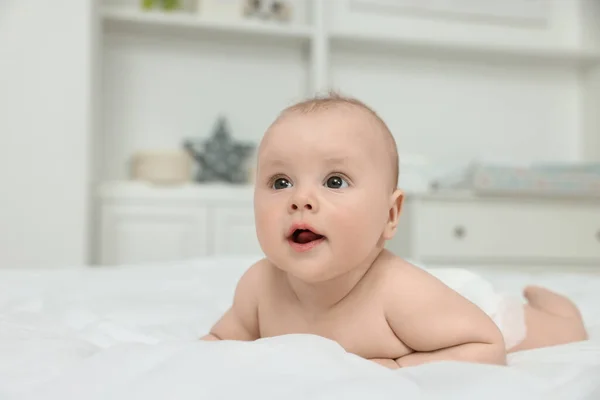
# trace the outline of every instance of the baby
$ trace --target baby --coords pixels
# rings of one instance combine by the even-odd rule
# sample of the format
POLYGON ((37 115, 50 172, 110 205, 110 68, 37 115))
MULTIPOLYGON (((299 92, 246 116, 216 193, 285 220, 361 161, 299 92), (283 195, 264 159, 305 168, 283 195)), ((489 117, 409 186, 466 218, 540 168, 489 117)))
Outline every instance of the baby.
MULTIPOLYGON (((258 240, 266 257, 249 268, 238 283, 231 307, 202 339, 247 341, 287 334, 314 334, 336 341, 347 351, 391 368, 411 366, 433 361, 450 360, 505 365, 507 351, 502 333, 492 319, 477 306, 422 269, 408 263, 384 248, 385 243, 396 233, 404 195, 398 188, 398 157, 396 143, 385 123, 376 113, 360 101, 335 95, 298 103, 284 110, 266 132, 258 149, 254 204, 258 240)), ((568 300, 543 288, 529 287, 524 292, 529 302, 524 306, 528 336, 511 351, 586 339, 586 333, 577 308, 568 300)))

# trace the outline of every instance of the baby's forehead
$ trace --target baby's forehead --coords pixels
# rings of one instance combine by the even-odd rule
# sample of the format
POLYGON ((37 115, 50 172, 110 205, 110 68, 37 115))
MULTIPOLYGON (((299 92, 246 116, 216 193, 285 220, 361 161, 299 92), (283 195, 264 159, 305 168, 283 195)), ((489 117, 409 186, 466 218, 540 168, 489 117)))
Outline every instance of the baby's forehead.
POLYGON ((338 113, 322 113, 318 115, 290 115, 269 133, 258 155, 259 168, 268 168, 265 172, 275 168, 348 168, 350 172, 358 173, 357 167, 362 174, 375 173, 382 173, 386 175, 389 171, 387 159, 387 151, 381 139, 377 137, 382 135, 378 132, 373 132, 376 126, 363 116, 359 116, 350 118, 338 113))
POLYGON ((383 144, 381 128, 374 117, 367 112, 355 106, 339 105, 334 107, 308 112, 293 110, 282 113, 266 132, 261 143, 261 148, 270 144, 287 144, 293 141, 308 142, 316 147, 325 147, 333 141, 338 147, 342 144, 346 147, 357 146, 365 152, 371 150, 385 151, 385 146, 373 146, 379 144, 383 144))
POLYGON ((267 130, 259 145, 257 159, 260 164, 265 161, 264 157, 282 159, 287 153, 296 153, 296 147, 300 145, 305 148, 330 155, 332 147, 337 154, 341 151, 355 151, 357 156, 361 158, 368 158, 372 167, 381 167, 389 174, 392 187, 396 188, 398 177, 398 154, 395 140, 385 123, 371 110, 352 103, 336 103, 316 108, 309 107, 291 108, 284 111, 267 130))

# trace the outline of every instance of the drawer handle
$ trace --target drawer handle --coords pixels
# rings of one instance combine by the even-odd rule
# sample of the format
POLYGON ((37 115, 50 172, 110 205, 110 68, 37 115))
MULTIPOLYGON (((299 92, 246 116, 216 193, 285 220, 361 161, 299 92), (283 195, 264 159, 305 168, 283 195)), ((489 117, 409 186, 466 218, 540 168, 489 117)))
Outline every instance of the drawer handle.
POLYGON ((597 240, 600 242, 600 231, 599 229, 596 233, 596 235, 595 235, 597 240))
POLYGON ((454 228, 454 235, 455 237, 460 239, 466 236, 466 229, 462 226, 458 226, 454 228))

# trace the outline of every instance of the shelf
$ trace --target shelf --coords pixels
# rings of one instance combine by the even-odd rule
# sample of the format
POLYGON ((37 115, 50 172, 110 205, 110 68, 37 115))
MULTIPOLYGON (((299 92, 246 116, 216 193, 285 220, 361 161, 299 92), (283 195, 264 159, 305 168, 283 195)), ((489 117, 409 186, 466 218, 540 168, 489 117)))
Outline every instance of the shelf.
POLYGON ((293 44, 301 44, 308 43, 312 37, 313 32, 311 27, 307 26, 288 24, 288 25, 247 20, 208 20, 192 13, 176 12, 145 11, 133 8, 119 7, 105 7, 102 12, 105 25, 109 29, 134 29, 149 33, 156 31, 168 31, 187 32, 212 38, 217 37, 244 40, 253 40, 272 41, 293 44))
POLYGON ((224 201, 237 201, 252 202, 254 186, 250 183, 237 185, 224 183, 202 183, 188 182, 179 184, 165 185, 154 184, 146 182, 129 180, 131 181, 106 181, 98 185, 96 195, 106 201, 119 200, 119 201, 126 200, 136 201, 147 200, 191 200, 196 201, 200 200, 209 201, 217 200, 224 201))
MULTIPOLYGON (((396 35, 375 34, 368 32, 337 30, 330 33, 329 39, 333 48, 344 49, 355 51, 385 51, 439 58, 493 60, 504 62, 533 63, 542 63, 548 65, 564 65, 582 67, 588 67, 600 63, 600 50, 550 46, 539 46, 479 43, 475 41, 455 41, 439 39, 415 38, 396 35)), ((314 32, 312 26, 261 22, 250 20, 208 20, 192 13, 176 12, 145 11, 134 8, 112 6, 103 8, 103 18, 108 30, 129 30, 146 33, 156 33, 173 32, 179 35, 188 34, 214 39, 228 39, 236 41, 252 41, 273 42, 288 45, 300 45, 309 44, 314 32)))
POLYGON ((497 60, 504 62, 532 63, 542 63, 548 65, 565 65, 587 67, 600 63, 600 51, 576 48, 563 48, 547 46, 530 46, 526 45, 518 46, 511 45, 453 41, 436 39, 416 38, 401 36, 374 34, 368 32, 338 31, 331 32, 331 45, 335 48, 357 51, 388 51, 410 53, 423 56, 438 58, 497 60))

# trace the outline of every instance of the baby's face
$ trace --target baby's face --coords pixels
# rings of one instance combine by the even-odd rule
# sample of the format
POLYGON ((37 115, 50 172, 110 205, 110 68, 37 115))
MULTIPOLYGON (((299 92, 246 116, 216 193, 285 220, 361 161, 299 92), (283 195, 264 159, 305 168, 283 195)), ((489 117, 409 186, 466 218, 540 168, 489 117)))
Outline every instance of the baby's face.
POLYGON ((266 256, 278 267, 307 282, 315 282, 333 278, 371 260, 385 243, 383 235, 392 202, 391 171, 384 138, 375 121, 365 111, 341 107, 309 114, 295 113, 285 116, 268 130, 259 150, 255 197, 255 215, 258 239, 266 256))

